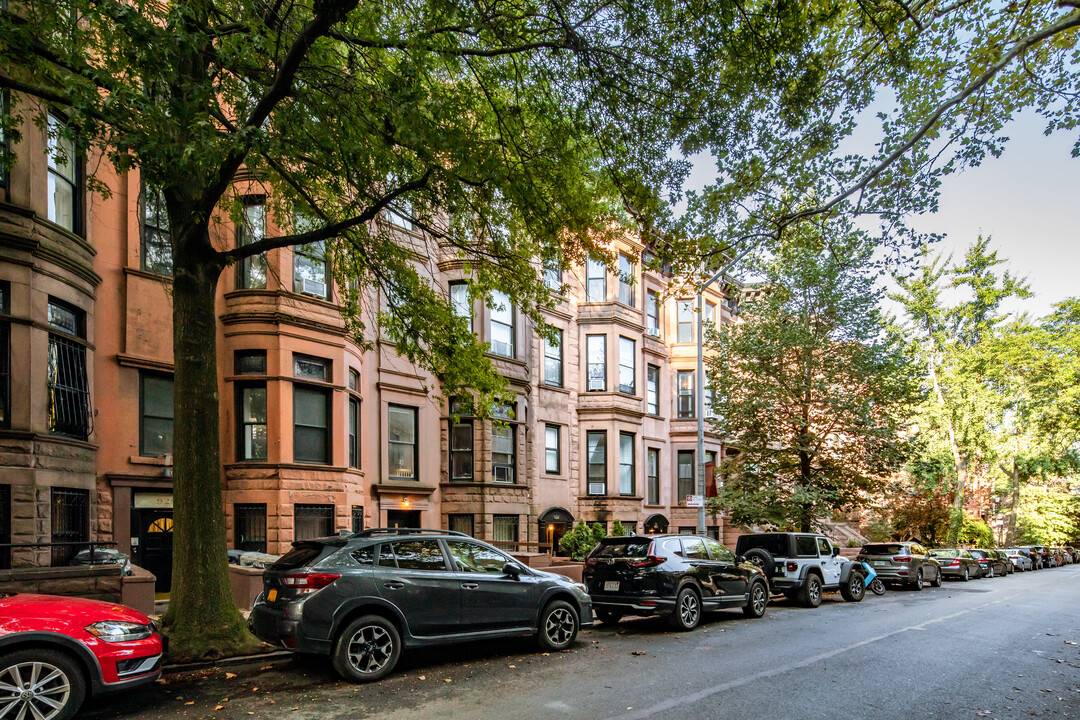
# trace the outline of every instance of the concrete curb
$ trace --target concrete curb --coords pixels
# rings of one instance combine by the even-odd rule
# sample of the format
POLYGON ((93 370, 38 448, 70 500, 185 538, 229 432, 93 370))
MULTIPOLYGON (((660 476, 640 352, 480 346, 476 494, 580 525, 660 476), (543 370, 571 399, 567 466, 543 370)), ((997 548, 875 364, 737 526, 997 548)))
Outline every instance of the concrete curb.
POLYGON ((256 664, 273 663, 279 663, 290 659, 295 655, 290 651, 272 651, 250 655, 221 658, 214 660, 201 661, 163 666, 162 675, 190 672, 218 667, 222 668, 256 664))

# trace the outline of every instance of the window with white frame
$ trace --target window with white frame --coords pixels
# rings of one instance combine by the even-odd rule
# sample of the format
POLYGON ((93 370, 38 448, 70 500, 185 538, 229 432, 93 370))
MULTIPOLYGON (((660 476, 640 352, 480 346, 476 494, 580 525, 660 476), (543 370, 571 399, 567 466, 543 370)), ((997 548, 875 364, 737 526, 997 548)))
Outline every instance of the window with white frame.
POLYGON ((562 288, 562 271, 555 260, 544 266, 544 283, 548 289, 555 293, 561 292, 562 288))
POLYGON ((619 392, 634 395, 636 391, 636 342, 631 339, 619 336, 619 392))
POLYGON ((620 254, 618 267, 619 271, 619 302, 632 307, 635 305, 635 291, 634 287, 636 282, 634 265, 627 255, 620 254))
POLYGON ((469 293, 468 283, 464 281, 454 281, 449 283, 449 294, 451 307, 455 315, 466 320, 468 324, 470 331, 474 331, 473 322, 473 311, 472 300, 469 293))
POLYGON ((655 337, 660 337, 660 310, 659 293, 653 290, 648 290, 646 296, 646 334, 655 337))
POLYGON ((635 490, 635 463, 634 454, 635 435, 631 433, 620 432, 619 439, 619 489, 620 495, 633 495, 635 490))
POLYGON ((329 297, 328 268, 328 260, 323 240, 298 246, 293 249, 294 267, 294 275, 293 280, 295 292, 306 294, 325 299, 329 297))
POLYGON ((704 317, 705 325, 703 329, 706 333, 710 329, 714 329, 716 320, 716 304, 712 302, 706 301, 704 307, 704 317))
POLYGON ((586 294, 588 302, 601 302, 606 300, 607 279, 605 266, 602 262, 589 258, 586 263, 586 294))
POLYGON ((587 335, 586 340, 587 370, 587 391, 606 391, 606 335, 587 335))
POLYGON ((677 303, 677 343, 690 343, 694 342, 693 329, 694 331, 694 310, 692 300, 679 300, 677 303))
MULTIPOLYGON (((237 246, 245 246, 264 239, 266 231, 266 212, 265 199, 261 197, 251 197, 244 200, 243 214, 237 235, 237 246)), ((267 285, 267 269, 265 253, 242 259, 238 266, 238 287, 242 289, 265 289, 267 285)))
POLYGON ((695 417, 695 394, 694 371, 677 371, 677 418, 682 419, 691 418, 695 417))
POLYGON ((655 448, 647 448, 647 488, 646 503, 650 505, 658 505, 660 502, 660 450, 655 448))
POLYGON ((47 193, 48 200, 47 219, 72 232, 81 232, 80 222, 81 198, 80 177, 80 165, 73 139, 63 135, 67 123, 58 116, 50 114, 48 121, 47 193))
POLYGON ((605 495, 607 491, 606 438, 606 431, 588 431, 586 435, 587 449, 587 494, 592 495, 605 495))
POLYGON ((557 425, 547 424, 545 427, 545 472, 549 474, 558 475, 561 471, 560 434, 560 427, 557 425))
POLYGON ((395 405, 388 405, 388 435, 387 440, 388 472, 390 479, 414 481, 418 479, 417 473, 418 447, 417 441, 418 427, 418 409, 414 407, 395 405))
POLYGON ((544 384, 553 387, 563 387, 563 355, 562 351, 563 331, 557 329, 555 340, 543 339, 544 356, 544 384))
POLYGON ((515 358, 514 317, 514 309, 509 298, 505 293, 498 291, 492 291, 492 304, 488 307, 489 321, 489 336, 492 353, 502 357, 515 358))
POLYGON ((647 365, 647 391, 646 395, 647 409, 647 413, 658 417, 660 408, 659 403, 660 373, 660 367, 653 365, 647 365))

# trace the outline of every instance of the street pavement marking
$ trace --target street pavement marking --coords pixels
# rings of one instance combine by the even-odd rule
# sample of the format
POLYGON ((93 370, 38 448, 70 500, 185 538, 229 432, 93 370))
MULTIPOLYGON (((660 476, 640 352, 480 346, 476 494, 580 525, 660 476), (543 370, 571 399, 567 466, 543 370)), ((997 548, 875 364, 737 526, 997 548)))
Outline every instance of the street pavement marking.
MULTIPOLYGON (((722 692, 746 685, 763 679, 775 677, 814 664, 905 632, 925 630, 926 626, 942 622, 988 607, 990 603, 985 603, 968 609, 962 610, 876 636, 796 662, 781 666, 693 693, 670 699, 632 713, 621 713, 612 716, 606 720, 641 720, 654 717, 681 706, 690 705, 722 692)), ((1006 600, 1018 597, 1024 593, 1016 593, 1001 599, 1006 600)))

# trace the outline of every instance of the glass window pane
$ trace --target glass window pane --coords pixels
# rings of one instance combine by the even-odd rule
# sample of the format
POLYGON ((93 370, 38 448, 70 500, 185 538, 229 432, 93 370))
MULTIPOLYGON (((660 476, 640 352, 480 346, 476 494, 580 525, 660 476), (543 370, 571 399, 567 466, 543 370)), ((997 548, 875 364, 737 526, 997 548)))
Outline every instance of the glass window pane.
POLYGON ((294 376, 298 378, 325 381, 330 381, 330 372, 329 361, 324 359, 294 355, 294 376))
POLYGON ((592 391, 598 390, 602 391, 606 389, 606 336, 600 335, 588 335, 587 340, 587 390, 592 391))
POLYGON ((586 266, 587 288, 586 286, 587 297, 587 301, 594 302, 598 302, 606 300, 606 267, 600 262, 591 258, 587 260, 586 266))
POLYGON ((390 440, 396 442, 415 443, 415 409, 392 406, 388 410, 388 426, 390 440))
POLYGON ((328 398, 325 392, 321 390, 311 390, 296 386, 294 396, 294 419, 297 424, 325 429, 327 425, 327 419, 328 398))

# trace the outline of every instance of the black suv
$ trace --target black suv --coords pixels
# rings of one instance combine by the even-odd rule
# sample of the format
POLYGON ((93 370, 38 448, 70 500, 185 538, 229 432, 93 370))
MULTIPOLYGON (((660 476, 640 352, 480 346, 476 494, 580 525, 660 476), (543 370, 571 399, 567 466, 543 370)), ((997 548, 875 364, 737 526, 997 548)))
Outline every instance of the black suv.
POLYGON ((811 533, 759 533, 742 535, 737 539, 736 552, 761 568, 770 583, 772 590, 809 607, 820 606, 823 592, 839 590, 844 599, 851 602, 860 602, 865 594, 865 570, 860 562, 851 562, 840 556, 840 551, 823 535, 811 533))
POLYGON ((598 618, 605 623, 617 622, 623 615, 666 615, 671 625, 678 630, 689 630, 698 625, 702 611, 741 607, 748 616, 757 618, 763 616, 768 600, 767 584, 761 571, 752 564, 743 562, 716 540, 694 535, 651 535, 603 538, 586 558, 583 576, 598 618))
POLYGON ((351 535, 293 542, 293 549, 263 572, 264 591, 257 597, 248 623, 260 640, 302 653, 330 655, 337 672, 348 681, 363 682, 377 680, 392 671, 405 647, 412 648, 471 640, 533 635, 544 650, 562 650, 573 644, 580 627, 592 625, 592 607, 584 586, 565 577, 528 568, 490 545, 453 530, 372 529, 351 535))

